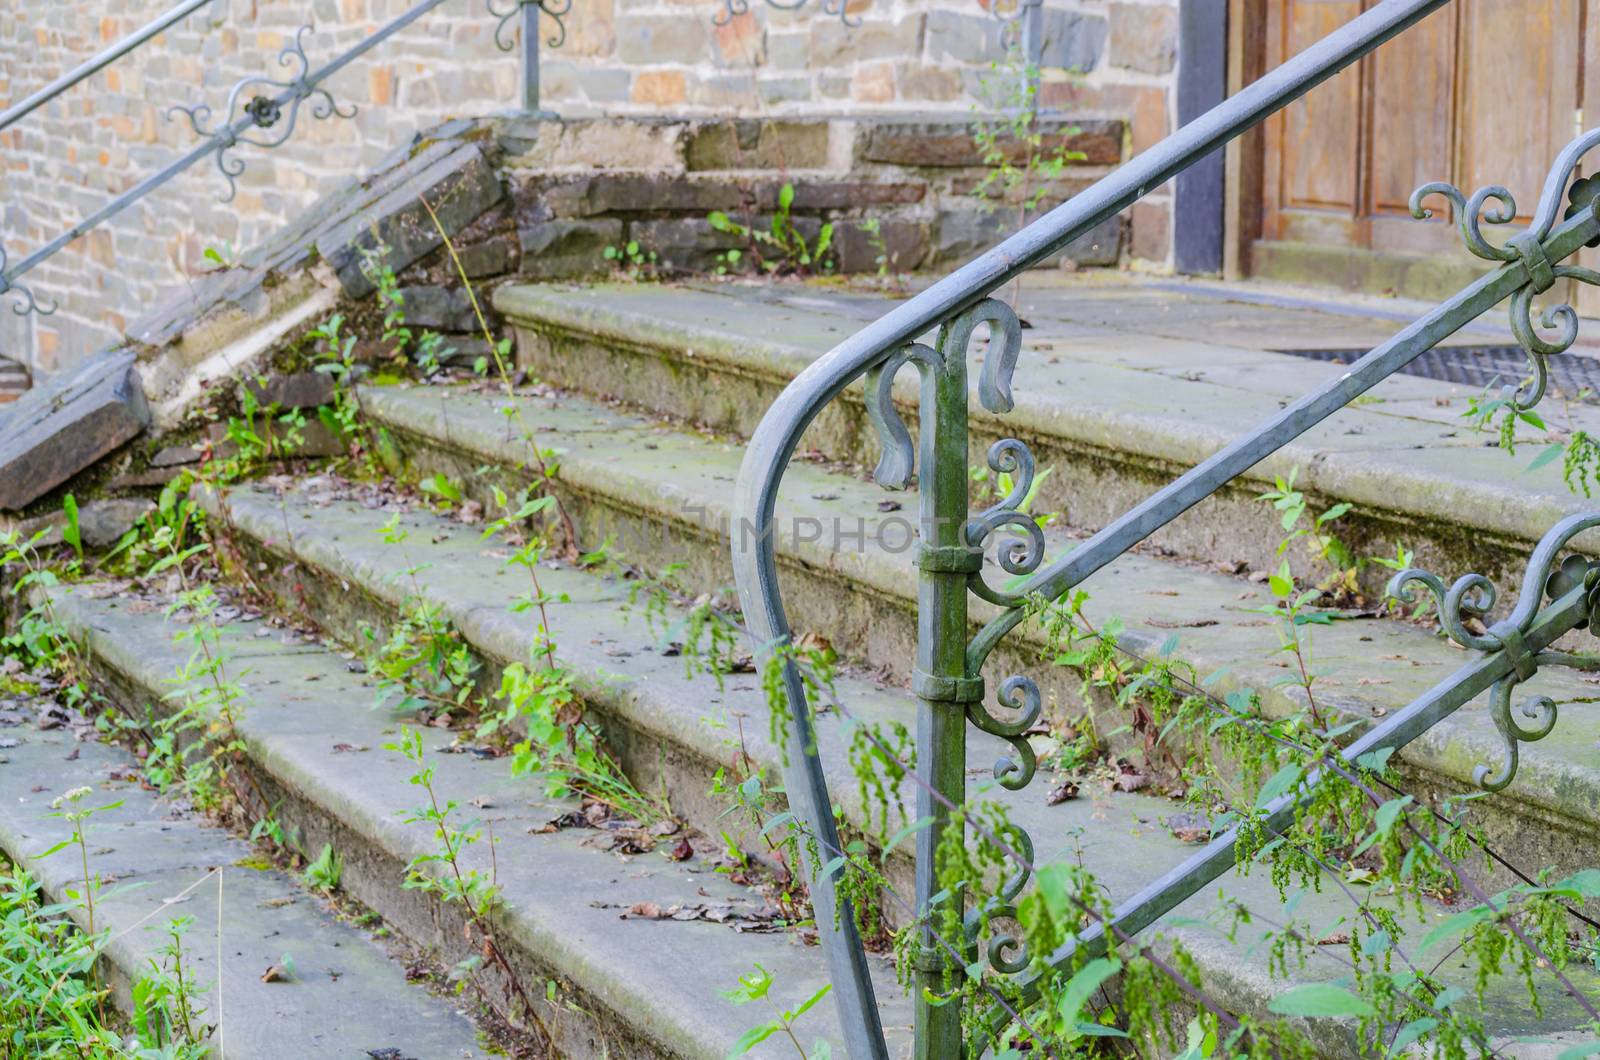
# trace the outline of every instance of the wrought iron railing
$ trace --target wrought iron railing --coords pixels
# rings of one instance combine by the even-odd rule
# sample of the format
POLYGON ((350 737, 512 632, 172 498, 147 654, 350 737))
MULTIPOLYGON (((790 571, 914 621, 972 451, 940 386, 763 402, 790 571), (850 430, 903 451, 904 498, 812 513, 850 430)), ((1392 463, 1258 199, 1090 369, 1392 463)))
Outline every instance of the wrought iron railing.
MULTIPOLYGON (((246 164, 232 153, 242 144, 272 150, 292 138, 302 105, 306 103, 317 120, 354 116, 354 106, 342 107, 324 85, 328 80, 447 0, 422 0, 326 64, 313 70, 303 42, 312 27, 302 26, 278 57, 279 66, 290 71, 286 78, 251 75, 233 85, 216 126, 209 103, 170 107, 166 116, 186 115, 200 143, 8 268, 5 241, 0 238, 0 295, 16 294, 13 311, 19 315, 55 313, 55 303, 43 303, 20 279, 78 239, 123 212, 211 155, 229 188, 222 201, 231 201, 246 164)), ((521 19, 522 107, 527 114, 549 116, 539 110, 539 13, 543 11, 556 19, 557 31, 547 42, 557 48, 565 41, 564 18, 571 8, 571 0, 484 0, 489 14, 500 20, 493 39, 506 52, 518 47, 512 21, 521 19)), ((186 0, 72 71, 0 114, 0 131, 16 123, 215 0, 186 0)))
MULTIPOLYGON (((1448 184, 1426 184, 1412 197, 1413 214, 1424 217, 1423 199, 1438 194, 1452 202, 1469 250, 1501 265, 1372 351, 1338 377, 1207 459, 1047 566, 1039 527, 1019 509, 1033 474, 1033 456, 1017 439, 1002 441, 989 451, 989 467, 1016 477, 1011 496, 981 513, 968 510, 968 348, 982 324, 988 333, 977 398, 992 413, 1012 409, 1011 380, 1022 346, 1019 319, 990 293, 1434 11, 1448 0, 1382 0, 1352 21, 972 262, 886 314, 814 362, 782 392, 751 438, 736 489, 734 557, 742 605, 759 650, 780 655, 790 633, 775 564, 774 511, 783 474, 805 429, 827 404, 864 376, 867 408, 885 450, 875 475, 884 487, 903 488, 917 469, 920 496, 919 639, 912 685, 918 704, 917 821, 914 880, 921 932, 912 979, 917 1056, 928 1060, 978 1054, 1016 1013, 1000 1003, 982 1020, 990 1037, 964 1041, 959 1003, 936 1004, 980 949, 949 959, 931 923, 937 888, 933 853, 965 794, 966 724, 1009 742, 1016 751, 994 768, 1003 787, 1019 789, 1033 778, 1035 761, 1024 735, 1042 713, 1039 689, 1027 675, 1008 676, 993 692, 1005 713, 986 707, 984 665, 997 645, 1024 620, 1029 599, 1058 597, 1507 297, 1513 329, 1529 357, 1531 382, 1505 395, 1520 409, 1543 396, 1546 356, 1563 351, 1577 338, 1577 314, 1564 304, 1542 314, 1543 336, 1531 321, 1532 298, 1564 278, 1600 284, 1600 272, 1558 264, 1600 235, 1591 189, 1568 186, 1582 154, 1600 142, 1600 131, 1578 137, 1553 163, 1531 226, 1498 246, 1482 235, 1481 222, 1508 223, 1516 212, 1508 190, 1490 186, 1467 198, 1448 184), (922 374, 919 450, 890 399, 893 377, 908 363, 922 374), (1017 587, 998 589, 984 581, 984 547, 1002 527, 1023 535, 1002 543, 997 559, 1017 587), (968 593, 1002 608, 969 640, 968 593), (933 347, 915 341, 936 327, 933 347)), ((1437 598, 1447 634, 1481 655, 1344 749, 1348 763, 1376 749, 1400 749, 1485 690, 1505 748, 1502 764, 1480 767, 1475 779, 1491 792, 1507 785, 1516 769, 1518 744, 1547 735, 1557 718, 1552 702, 1537 698, 1512 711, 1511 690, 1543 667, 1593 664, 1550 648, 1562 634, 1600 616, 1600 568, 1580 561, 1551 572, 1558 554, 1575 535, 1600 523, 1593 513, 1559 522, 1536 547, 1510 617, 1474 635, 1464 620, 1488 615, 1494 587, 1472 574, 1448 589, 1430 573, 1405 571, 1390 586, 1404 598, 1420 583, 1437 598)), ((852 1058, 887 1056, 865 952, 831 877, 822 873, 811 884, 815 914, 852 1058)), ((1230 831, 1132 897, 1042 963, 1048 970, 1147 927, 1235 864, 1237 833, 1230 831)), ((825 851, 840 849, 832 807, 818 754, 802 672, 784 659, 789 718, 784 779, 791 810, 825 851)), ((1014 976, 1024 1003, 1036 996, 1040 964, 989 948, 992 969, 1014 976)), ((1285 829, 1317 779, 1265 806, 1268 828, 1285 829)), ((1024 870, 1000 899, 1012 901, 1027 882, 1024 870)), ((1029 837, 1018 829, 1018 849, 1031 850, 1029 837)), ((1015 909, 991 907, 983 912, 1002 918, 1015 909)))

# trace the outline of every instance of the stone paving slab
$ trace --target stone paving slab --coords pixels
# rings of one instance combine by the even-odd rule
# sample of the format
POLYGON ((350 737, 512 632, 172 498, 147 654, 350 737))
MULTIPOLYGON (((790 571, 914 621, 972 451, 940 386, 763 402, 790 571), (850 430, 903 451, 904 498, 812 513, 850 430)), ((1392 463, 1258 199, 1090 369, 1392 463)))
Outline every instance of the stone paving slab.
MULTIPOLYGON (((279 495, 241 489, 230 497, 229 512, 239 533, 272 541, 273 551, 304 569, 309 598, 363 591, 397 603, 408 592, 421 591, 455 621, 471 645, 503 663, 521 658, 534 628, 533 616, 513 610, 522 586, 504 573, 504 557, 485 549, 477 528, 421 512, 402 515, 400 523, 414 541, 427 540, 430 563, 414 586, 403 572, 413 560, 384 541, 379 531, 391 513, 294 491, 279 495)), ((731 677, 723 690, 704 677, 685 678, 680 661, 653 649, 638 621, 618 614, 627 586, 592 574, 551 565, 540 572, 548 593, 557 599, 550 617, 563 665, 577 669, 590 702, 653 726, 668 746, 688 746, 710 761, 732 748, 731 737, 759 762, 775 767, 778 751, 766 738, 765 709, 756 677, 731 677)), ((990 791, 1012 805, 1016 821, 1031 831, 1041 860, 1073 857, 1101 876, 1113 898, 1129 895, 1196 849, 1174 838, 1162 823, 1182 805, 1141 794, 1090 792, 1083 798, 1047 807, 1043 778, 1021 794, 990 791)), ((1209 982, 1232 1005, 1259 1012, 1285 983, 1268 972, 1262 952, 1248 929, 1234 941, 1196 922, 1215 912, 1219 892, 1259 910, 1276 910, 1281 902, 1265 873, 1232 873, 1175 911, 1168 929, 1194 951, 1209 982)), ((1561 1029, 1577 1025, 1567 1003, 1554 998, 1541 1019, 1506 993, 1490 1000, 1487 1013, 1496 1034, 1549 1035, 1553 1041, 1577 1040, 1561 1029)), ((853 820, 863 812, 844 761, 848 737, 837 714, 819 718, 819 744, 834 796, 853 820)), ((909 719, 912 703, 904 692, 845 675, 839 697, 866 720, 909 719)), ((1337 930, 1349 908, 1336 887, 1304 894, 1298 911, 1319 929, 1337 930)), ((994 744, 975 738, 969 768, 976 784, 994 760, 994 744)), ((1317 1036, 1329 1056, 1349 1055, 1349 1045, 1335 1026, 1322 1026, 1317 1036)), ((1335 959, 1318 951, 1301 977, 1312 979, 1337 975, 1335 959)), ((1558 1045, 1516 1047, 1512 1056, 1554 1056, 1558 1045)), ((508 875, 522 872, 517 853, 503 851, 501 865, 508 875)), ((1400 913, 1414 929, 1448 913, 1430 909, 1419 923, 1411 912, 1400 913)), ((590 421, 596 434, 618 439, 618 427, 590 421)), ((727 961, 721 954, 705 954, 700 967, 717 968, 727 961)), ((1600 977, 1583 977, 1584 989, 1600 989, 1600 977)), ((319 694, 339 696, 339 689, 319 688, 319 694)), ((315 739, 300 754, 314 755, 315 739)))
POLYGON ((248 843, 171 805, 137 782, 138 762, 119 748, 76 740, 67 729, 41 731, 30 726, 0 730, 21 743, 0 753, 0 845, 7 856, 30 871, 54 900, 63 901, 66 889, 81 890, 80 860, 72 848, 44 860, 36 855, 72 835, 70 824, 52 816, 51 801, 78 786, 94 788, 81 806, 123 805, 92 817, 85 826, 92 871, 108 880, 96 903, 96 927, 113 932, 106 954, 125 1002, 129 981, 146 973, 167 941, 166 924, 176 916, 195 918, 184 939, 185 963, 201 986, 205 1023, 223 1017, 223 1034, 212 1039, 215 1048, 238 1060, 310 1056, 360 1060, 389 1048, 418 1059, 487 1058, 472 1023, 451 1003, 407 982, 404 966, 381 951, 364 932, 336 918, 294 879, 263 865, 248 843), (293 978, 265 984, 260 977, 287 956, 293 960, 293 978))

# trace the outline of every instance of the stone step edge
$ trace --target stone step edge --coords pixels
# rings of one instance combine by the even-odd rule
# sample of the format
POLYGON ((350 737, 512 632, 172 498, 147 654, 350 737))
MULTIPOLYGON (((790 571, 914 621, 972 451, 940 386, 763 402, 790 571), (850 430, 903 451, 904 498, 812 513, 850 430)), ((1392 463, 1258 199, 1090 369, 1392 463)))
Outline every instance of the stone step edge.
MULTIPOLYGON (((194 877, 194 882, 161 898, 165 912, 126 922, 114 889, 128 885, 120 880, 106 884, 108 897, 97 905, 97 928, 112 931, 111 942, 103 952, 115 1004, 125 1015, 131 1011, 131 985, 150 973, 150 961, 159 960, 167 937, 159 931, 170 919, 184 915, 194 894, 203 888, 218 889, 214 877, 249 873, 247 879, 271 889, 274 909, 292 909, 289 914, 348 953, 364 947, 383 966, 392 966, 392 982, 367 984, 367 990, 406 990, 404 1003, 389 1008, 391 1037, 364 1043, 374 1047, 416 1045, 425 1037, 463 1057, 489 1056, 476 1050, 482 1032, 457 1006, 410 983, 395 954, 387 953, 344 918, 326 912, 304 885, 280 869, 242 864, 257 857, 247 840, 192 815, 142 813, 137 822, 129 822, 128 813, 158 808, 159 797, 103 787, 110 766, 136 776, 140 764, 122 749, 97 742, 71 741, 76 763, 53 775, 61 785, 38 795, 37 813, 49 812, 51 796, 63 794, 78 782, 95 789, 84 805, 94 807, 120 800, 123 806, 85 822, 85 837, 100 848, 92 852, 91 871, 102 872, 116 852, 102 844, 117 841, 117 828, 136 823, 157 826, 141 830, 143 853, 151 842, 173 849, 168 871, 194 877), (193 864, 180 845, 198 835, 198 844, 213 844, 231 860, 210 866, 193 864), (128 803, 135 800, 152 805, 129 810, 128 803)), ((82 890, 80 870, 68 853, 41 859, 37 830, 50 824, 29 819, 30 809, 14 804, 12 810, 0 816, 0 852, 32 875, 49 901, 74 904, 65 892, 82 890)), ((284 1033, 278 1016, 254 1011, 247 1002, 267 965, 255 967, 242 955, 229 961, 225 983, 244 984, 244 997, 223 1010, 224 1029, 233 1028, 232 1042, 261 1037, 262 1031, 238 1025, 270 1020, 272 1036, 284 1033)), ((214 919, 198 916, 183 942, 208 1020, 219 1016, 212 967, 216 950, 214 919)), ((337 982, 352 986, 371 976, 370 965, 344 963, 337 982)), ((87 929, 86 914, 77 906, 70 913, 81 929, 87 929)), ((245 1049, 242 1054, 264 1060, 277 1054, 245 1049)), ((41 741, 32 729, 22 736, 25 741, 41 741)), ((12 749, 12 759, 29 757, 22 750, 12 749)), ((10 772, 24 768, 14 760, 5 767, 10 772)), ((130 881, 137 887, 146 870, 130 881)), ((70 827, 61 823, 55 829, 69 833, 70 827)))
MULTIPOLYGON (((729 509, 707 502, 699 520, 687 518, 683 508, 653 503, 656 494, 631 478, 621 464, 587 460, 577 452, 567 452, 558 463, 554 478, 559 489, 599 500, 613 510, 644 517, 654 525, 667 525, 702 536, 718 548, 727 549, 726 538, 706 532, 708 527, 733 525, 729 509)), ((916 595, 909 567, 901 569, 868 558, 868 554, 845 556, 816 541, 796 543, 779 534, 777 556, 781 570, 849 580, 872 594, 910 606, 916 595)), ((1556 796, 1557 789, 1585 786, 1600 800, 1600 772, 1578 774, 1549 765, 1536 755, 1526 755, 1521 764, 1516 785, 1497 796, 1537 807, 1542 816, 1552 816, 1579 830, 1594 830, 1594 822, 1573 816, 1569 803, 1556 796)), ((1478 761, 1497 761, 1502 749, 1497 744, 1457 734, 1446 721, 1446 730, 1428 733, 1401 754, 1401 758, 1458 786, 1472 786, 1472 769, 1478 761)), ((443 441, 400 419, 383 400, 382 388, 362 389, 367 415, 383 423, 402 444, 414 439, 441 451, 466 454, 476 460, 512 467, 503 450, 471 445, 459 435, 443 441)), ((1300 702, 1263 680, 1253 682, 1230 671, 1214 684, 1217 694, 1238 690, 1256 693, 1269 713, 1281 715, 1300 710, 1300 702)), ((1382 698, 1382 686, 1341 690, 1341 699, 1362 707, 1371 717, 1406 704, 1382 698)), ((1159 650, 1165 635, 1128 629, 1122 639, 1132 649, 1145 655, 1159 650)), ((1042 646, 1033 624, 1025 623, 1014 635, 1042 646)), ((1174 655, 1181 659, 1193 644, 1193 637, 1180 641, 1174 655)), ((995 610, 976 600, 972 613, 982 616, 995 610)), ((1161 566, 1169 561, 1141 555, 1139 561, 1161 566)))
MULTIPOLYGON (((622 1026, 648 1037, 660 1037, 663 1026, 671 1033, 647 1044, 650 1057, 696 1056, 711 1060, 723 1056, 727 1042, 704 1040, 692 1025, 677 1024, 650 993, 634 991, 632 996, 617 996, 616 984, 629 982, 625 973, 636 953, 611 953, 609 962, 590 948, 580 954, 575 948, 552 943, 564 936, 564 923, 512 909, 501 913, 498 938, 512 940, 516 949, 508 954, 522 977, 535 972, 533 997, 540 1000, 542 983, 551 973, 576 986, 577 997, 564 997, 560 1010, 575 1016, 579 1032, 605 1038, 605 1027, 622 1026), (649 1031, 629 1018, 646 1012, 649 1031)), ((298 813, 300 824, 312 823, 320 835, 349 837, 333 846, 345 856, 347 885, 363 892, 363 901, 397 931, 406 918, 397 910, 409 903, 400 885, 410 858, 419 852, 416 829, 400 828, 385 807, 333 805, 313 783, 296 782, 294 760, 269 737, 263 740, 251 736, 248 708, 239 726, 249 767, 283 802, 278 812, 298 813)), ((95 629, 73 606, 70 598, 56 600, 62 619, 88 647, 98 678, 118 691, 138 690, 156 702, 171 691, 156 675, 140 673, 139 661, 115 634, 95 629)), ((452 910, 429 898, 441 936, 461 935, 462 920, 452 910)), ((601 876, 616 873, 618 865, 607 853, 593 854, 601 876)), ((480 989, 500 991, 503 980, 490 968, 492 985, 480 989)), ((427 951, 433 947, 427 938, 410 938, 407 942, 427 951)), ((750 960, 760 959, 755 946, 740 938, 750 960)), ((729 1020, 737 1020, 743 1013, 730 1009, 729 1020)), ((537 786, 536 776, 525 781, 537 786)), ((784 939, 779 934, 761 939, 784 939)))
MULTIPOLYGON (((1428 522, 1488 534, 1507 543, 1530 547, 1560 518, 1583 507, 1582 497, 1536 497, 1499 490, 1493 483, 1463 483, 1440 478, 1402 463, 1385 464, 1382 476, 1311 454, 1296 455, 1293 441, 1236 480, 1248 487, 1272 486, 1275 477, 1299 465, 1298 486, 1326 499, 1350 501, 1363 511, 1411 523, 1428 522), (1393 507, 1396 493, 1420 499, 1403 510, 1393 507)), ((581 303, 568 291, 547 290, 536 285, 508 284, 495 290, 494 306, 514 328, 596 338, 628 352, 706 367, 774 388, 773 397, 816 359, 818 352, 759 337, 658 319, 622 308, 581 303)), ((1212 431, 1185 430, 1181 416, 1125 416, 1104 408, 1066 405, 1020 391, 1014 411, 997 416, 973 401, 969 418, 977 433, 1005 437, 1042 437, 1167 468, 1172 478, 1235 438, 1212 431)), ((605 397, 604 380, 582 372, 566 372, 552 383, 605 397)), ((895 400, 905 416, 915 415, 919 402, 914 379, 896 378, 895 400)), ((876 460, 875 439, 864 438, 870 453, 843 447, 829 455, 871 463, 876 460)), ((863 403, 861 381, 854 381, 836 400, 860 410, 863 403)), ((716 429, 749 430, 748 426, 718 423, 716 429)), ((1523 469, 1508 459, 1507 471, 1523 469)))

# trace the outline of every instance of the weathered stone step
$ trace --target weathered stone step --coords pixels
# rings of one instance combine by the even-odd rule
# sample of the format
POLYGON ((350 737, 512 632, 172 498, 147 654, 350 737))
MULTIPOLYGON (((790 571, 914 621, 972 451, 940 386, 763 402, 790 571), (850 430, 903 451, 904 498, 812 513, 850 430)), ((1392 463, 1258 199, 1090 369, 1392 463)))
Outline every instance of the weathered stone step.
MULTIPOLYGON (((1345 369, 1273 351, 1311 347, 1368 348, 1399 329, 1399 322, 1299 307, 1248 306, 1212 292, 1147 287, 1131 281, 1073 283, 1029 276, 1020 312, 1029 322, 1015 376, 1016 409, 1000 417, 984 411, 973 394, 971 464, 999 437, 1021 437, 1051 474, 1040 489, 1039 510, 1064 512, 1075 527, 1097 529, 1181 473, 1345 369)), ((1256 495, 1294 467, 1318 512, 1341 500, 1357 506, 1335 527, 1359 555, 1392 557, 1401 543, 1432 569, 1475 570, 1494 577, 1520 572, 1533 543, 1562 516, 1594 505, 1566 488, 1560 461, 1526 471, 1537 445, 1509 457, 1461 417, 1476 389, 1398 374, 1154 536, 1154 542, 1187 557, 1274 568, 1281 531, 1261 514, 1256 495)), ((894 306, 887 298, 810 287, 641 284, 578 288, 508 284, 495 292, 494 304, 518 330, 520 363, 546 382, 748 436, 782 388, 814 359, 894 306)), ((800 447, 871 467, 879 453, 856 383, 819 415, 800 447)), ((1555 426, 1600 430, 1600 410, 1546 400, 1542 413, 1555 426)), ((917 392, 913 371, 904 371, 894 393, 908 423, 915 423, 917 392)), ((1467 331, 1451 341, 1483 343, 1485 336, 1467 331)))
MULTIPOLYGON (((471 753, 443 753, 456 734, 431 727, 420 731, 440 800, 458 803, 456 825, 482 824, 485 839, 466 848, 462 868, 495 875, 503 897, 495 935, 563 1056, 723 1058, 743 1030, 761 1018, 727 1003, 720 995, 759 962, 776 976, 774 995, 792 1006, 826 981, 819 952, 791 934, 770 931, 762 897, 712 871, 716 844, 704 844, 684 863, 663 856, 670 843, 642 857, 611 854, 594 839, 605 834, 582 828, 542 830, 578 805, 546 797, 542 775, 513 776, 509 759, 483 759, 471 753), (731 912, 725 923, 624 916, 638 903, 731 912)), ((308 850, 329 842, 344 859, 343 890, 380 914, 394 931, 438 956, 447 967, 478 952, 465 938, 458 904, 442 905, 402 886, 410 859, 437 849, 430 825, 404 823, 400 814, 428 804, 425 793, 409 781, 415 767, 385 747, 407 723, 387 709, 374 709, 374 684, 334 652, 291 636, 258 636, 245 627, 223 630, 219 643, 243 692, 238 727, 252 775, 273 803, 279 823, 308 850)), ((151 602, 63 592, 57 596, 58 614, 83 637, 97 673, 124 704, 160 706, 191 647, 173 642, 174 627, 151 602)), ((881 969, 879 992, 898 1052, 909 1015, 889 970, 881 969)), ((813 1033, 839 1040, 833 1008, 823 1005, 809 1024, 813 1033)), ((403 1052, 420 1058, 451 1057, 454 1052, 417 1047, 403 1052)), ((502 999, 502 981, 486 962, 492 997, 502 999)))
MULTIPOLYGON (((504 396, 444 388, 367 388, 361 394, 368 414, 385 424, 420 474, 442 473, 482 500, 496 481, 513 490, 529 478, 515 469, 527 451, 523 423, 558 454, 557 486, 580 525, 585 548, 612 537, 623 556, 647 569, 682 563, 678 578, 698 591, 731 585, 728 501, 742 452, 739 445, 691 435, 572 396, 516 398, 517 416, 506 417, 504 396)), ((913 494, 888 494, 872 484, 812 463, 795 462, 779 499, 777 549, 793 628, 821 632, 847 655, 907 681, 914 652, 913 494), (879 503, 899 498, 907 510, 883 513, 879 503)), ((1135 554, 1123 557, 1088 581, 1089 614, 1099 625, 1116 616, 1126 624, 1125 644, 1149 656, 1177 636, 1174 658, 1215 679, 1214 691, 1251 690, 1277 714, 1301 709, 1301 692, 1282 683, 1289 670, 1270 619, 1255 610, 1272 602, 1267 587, 1185 564, 1135 554)), ((1491 843, 1514 862, 1576 870, 1600 862, 1600 831, 1592 812, 1600 800, 1600 716, 1584 708, 1595 688, 1580 674, 1549 667, 1520 690, 1568 704, 1552 736, 1521 749, 1521 770, 1510 789, 1475 804, 1491 843)), ((1319 704, 1365 722, 1402 707, 1469 658, 1420 626, 1367 617, 1311 631, 1319 704)), ((1500 762, 1501 744, 1485 705, 1479 702, 1437 726, 1404 753, 1414 791, 1434 796, 1467 788, 1477 762, 1500 762)), ((1037 660, 1044 638, 1030 622, 990 661, 990 688, 1008 673, 1028 673, 1068 717, 1078 712, 1079 676, 1037 660)), ((239 519, 253 518, 264 535, 282 537, 295 523, 246 492, 235 496, 239 519)), ((1049 533, 1049 556, 1071 548, 1074 542, 1049 533)), ((1101 714, 1101 732, 1124 725, 1125 715, 1101 714)), ((351 558, 331 555, 317 561, 345 571, 351 558)), ((985 617, 994 610, 974 600, 974 615, 985 617)), ((366 570, 360 580, 372 584, 382 579, 366 570)))
MULTIPOLYGON (((227 510, 233 531, 266 568, 256 575, 352 642, 364 620, 386 626, 408 597, 419 592, 446 614, 491 667, 525 659, 536 618, 515 606, 526 584, 505 566, 505 551, 485 546, 476 527, 423 512, 403 512, 397 525, 416 546, 385 544, 382 529, 394 514, 361 493, 324 480, 305 493, 239 489, 229 494, 227 510), (414 581, 407 570, 425 560, 414 581)), ((629 773, 644 790, 665 789, 675 808, 705 832, 734 828, 725 798, 707 795, 714 771, 741 752, 776 773, 781 759, 768 735, 767 712, 757 675, 730 675, 722 689, 708 676, 686 677, 681 660, 666 653, 638 616, 622 614, 630 595, 629 581, 550 564, 539 571, 545 591, 552 596, 550 619, 562 665, 574 670, 587 705, 601 718, 629 773)), ((1069 858, 1097 873, 1114 899, 1128 896, 1197 849, 1175 838, 1165 823, 1182 805, 1139 793, 1088 792, 1081 798, 1047 806, 1048 776, 1021 793, 990 792, 1008 803, 1015 821, 1031 833, 1040 863, 1069 858)), ((1262 950, 1246 932, 1233 942, 1196 922, 1217 912, 1217 894, 1225 894, 1260 912, 1280 909, 1280 900, 1263 871, 1245 877, 1233 872, 1174 912, 1169 931, 1195 953, 1211 987, 1233 1008, 1260 1014, 1285 984, 1268 971, 1262 950)), ((837 714, 820 717, 818 743, 833 795, 850 822, 866 827, 866 811, 846 759, 849 737, 837 714)), ((863 722, 912 721, 914 706, 907 693, 846 674, 837 695, 863 722)), ((1488 1009, 1496 1034, 1556 1033, 1577 1023, 1559 1000, 1538 1020, 1506 998, 1488 1009)), ((1301 898, 1299 911, 1325 935, 1335 933, 1349 909, 1332 883, 1301 898)), ((974 732, 969 745, 969 773, 979 782, 994 762, 996 744, 974 732)), ((1315 1028, 1327 1056, 1350 1056, 1351 1045, 1336 1025, 1315 1028)), ((1338 975, 1336 960, 1319 952, 1302 974, 1307 980, 1338 975)), ((320 683, 319 694, 344 703, 358 700, 359 693, 320 683)), ((897 856, 890 868, 901 894, 910 894, 905 861, 897 856)), ((502 848, 502 872, 517 873, 520 862, 502 848)), ((889 830, 904 818, 892 807, 889 830)), ((630 437, 611 437, 627 450, 630 437)), ((682 616, 669 606, 667 623, 682 616)), ((121 629, 112 623, 99 636, 121 629)))
MULTIPOLYGON (((430 1059, 490 1057, 460 1006, 408 983, 404 964, 382 951, 367 933, 336 917, 295 880, 263 864, 249 844, 162 799, 138 782, 139 764, 122 750, 90 740, 79 742, 68 728, 40 730, 31 725, 0 729, 6 739, 0 761, 0 852, 38 879, 50 900, 67 902, 66 891, 83 892, 80 854, 74 846, 46 859, 37 855, 72 837, 73 827, 52 809, 52 802, 80 786, 94 789, 76 807, 87 810, 121 801, 120 807, 96 814, 83 825, 92 874, 106 881, 95 899, 95 928, 112 933, 102 966, 124 1006, 132 983, 149 974, 152 961, 161 965, 169 921, 180 916, 194 918, 182 942, 185 971, 201 988, 202 1023, 223 1023, 212 1048, 238 1060, 315 1056, 351 1060, 384 1054, 430 1059), (289 974, 271 983, 261 979, 270 967, 285 967, 285 957, 293 962, 289 974)), ((74 919, 88 926, 81 909, 74 919)))

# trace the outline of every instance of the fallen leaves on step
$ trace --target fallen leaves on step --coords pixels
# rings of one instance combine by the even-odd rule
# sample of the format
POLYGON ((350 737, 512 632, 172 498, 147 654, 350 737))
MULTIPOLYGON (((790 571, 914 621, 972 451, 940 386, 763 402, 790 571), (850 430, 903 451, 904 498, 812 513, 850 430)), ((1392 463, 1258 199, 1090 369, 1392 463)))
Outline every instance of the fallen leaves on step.
POLYGON ((1319 946, 1330 945, 1346 945, 1351 941, 1351 937, 1348 932, 1340 931, 1334 931, 1316 940, 1315 944, 1319 946))
POLYGON ((264 983, 287 982, 293 981, 289 971, 284 966, 275 964, 269 967, 260 977, 260 981, 264 983))
MULTIPOLYGON (((771 933, 784 930, 788 922, 777 908, 766 906, 759 909, 741 908, 734 902, 720 902, 682 903, 665 906, 653 901, 636 902, 619 915, 619 919, 688 922, 701 921, 726 925, 741 933, 771 933)), ((605 909, 622 908, 620 904, 595 901, 590 903, 592 908, 605 909)))
POLYGON ((1213 619, 1175 620, 1149 619, 1145 623, 1153 628, 1167 629, 1200 628, 1219 625, 1218 620, 1213 619))
POLYGON ((338 743, 332 746, 332 752, 336 754, 347 753, 356 753, 369 751, 370 747, 363 745, 354 745, 347 743, 338 743))
POLYGON ((1049 791, 1046 797, 1046 804, 1053 806, 1077 798, 1081 789, 1076 782, 1068 780, 1061 783, 1049 791))
POLYGON ((1197 844, 1208 842, 1212 837, 1212 829, 1208 820, 1198 814, 1184 813, 1165 818, 1162 822, 1173 836, 1183 842, 1197 844))
POLYGON ((383 1049, 368 1050, 367 1055, 374 1060, 416 1060, 416 1058, 402 1053, 399 1049, 391 1048, 381 1048, 383 1049))
POLYGON ((679 839, 668 854, 671 860, 680 862, 688 859, 694 855, 694 849, 688 838, 684 837, 679 839))
POLYGON ((1151 781, 1149 776, 1141 772, 1130 763, 1119 759, 1117 764, 1119 772, 1113 779, 1112 783, 1117 789, 1126 792, 1132 792, 1140 790, 1148 786, 1151 781))

